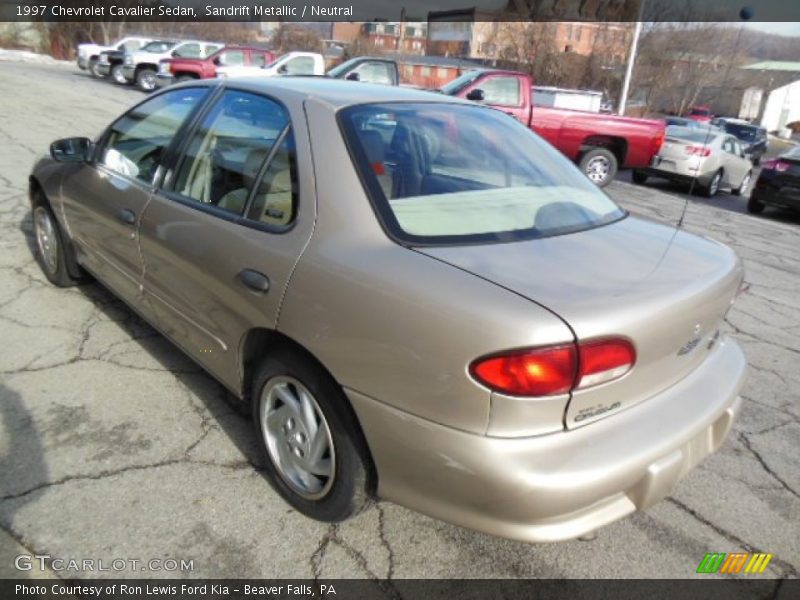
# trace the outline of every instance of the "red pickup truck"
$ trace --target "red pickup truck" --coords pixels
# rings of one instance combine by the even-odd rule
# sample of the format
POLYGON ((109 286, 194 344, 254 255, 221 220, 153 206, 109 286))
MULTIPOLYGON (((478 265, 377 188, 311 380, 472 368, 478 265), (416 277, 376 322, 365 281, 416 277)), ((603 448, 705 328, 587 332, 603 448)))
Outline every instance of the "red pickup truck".
POLYGON ((263 66, 272 62, 275 57, 273 53, 262 48, 242 46, 226 46, 205 58, 174 58, 162 59, 159 64, 159 69, 156 83, 158 87, 164 87, 173 83, 193 79, 204 79, 216 77, 218 68, 223 67, 248 66, 263 66))
POLYGON ((439 89, 443 93, 479 102, 507 112, 533 130, 578 165, 594 183, 603 187, 613 179, 619 167, 647 167, 664 142, 665 126, 663 121, 633 118, 563 109, 534 106, 532 102, 532 78, 526 74, 513 71, 478 69, 464 74, 439 89))

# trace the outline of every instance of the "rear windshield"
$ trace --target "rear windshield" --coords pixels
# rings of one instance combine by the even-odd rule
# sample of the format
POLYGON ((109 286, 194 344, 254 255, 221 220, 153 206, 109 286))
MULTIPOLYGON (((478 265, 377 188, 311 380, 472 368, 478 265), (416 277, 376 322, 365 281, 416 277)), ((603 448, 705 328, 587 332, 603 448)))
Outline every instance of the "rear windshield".
POLYGON ((726 122, 724 126, 725 131, 741 140, 749 141, 753 141, 762 136, 759 135, 759 128, 749 125, 726 122))
POLYGON ((717 137, 710 128, 692 128, 673 126, 666 127, 666 137, 676 138, 687 141, 704 144, 711 144, 715 141, 717 137))
POLYGON ((616 221, 626 214, 558 152, 513 118, 499 111, 479 106, 435 103, 407 104, 356 105, 340 112, 340 122, 359 174, 383 224, 395 238, 410 244, 449 244, 514 241, 576 232, 616 221))

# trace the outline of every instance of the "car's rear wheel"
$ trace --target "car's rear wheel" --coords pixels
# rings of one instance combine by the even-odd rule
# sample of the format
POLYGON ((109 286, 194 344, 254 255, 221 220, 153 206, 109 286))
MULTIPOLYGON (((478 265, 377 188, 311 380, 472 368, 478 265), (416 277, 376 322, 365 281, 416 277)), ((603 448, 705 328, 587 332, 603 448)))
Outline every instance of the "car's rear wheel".
POLYGON ((745 195, 749 189, 749 187, 752 177, 752 173, 750 170, 744 177, 739 187, 731 191, 735 195, 745 195))
POLYGON ((98 59, 90 59, 88 69, 91 75, 95 78, 102 79, 103 75, 99 72, 98 67, 98 59))
POLYGON ((720 185, 722 180, 723 174, 722 170, 718 170, 711 178, 707 184, 703 186, 701 190, 704 196, 709 197, 709 198, 715 196, 719 190, 720 185))
POLYGON ((618 163, 614 154, 607 149, 598 147, 585 152, 581 158, 579 165, 580 168, 592 182, 601 187, 603 187, 612 181, 616 174, 618 167, 618 163))
MULTIPOLYGON (((43 272, 50 282, 59 287, 68 287, 81 283, 83 277, 74 277, 71 273, 68 265, 69 257, 69 251, 59 225, 50 207, 44 202, 38 202, 33 208, 33 226, 36 244, 36 257, 43 272)), ((80 269, 75 264, 75 270, 80 269)))
POLYGON ((765 204, 759 201, 755 198, 751 196, 748 201, 747 208, 748 212, 755 214, 759 214, 763 212, 765 208, 765 204))
POLYGON ((138 88, 143 91, 148 92, 154 90, 156 86, 156 73, 154 70, 145 68, 139 70, 136 75, 136 83, 138 88))
POLYGON ((343 520, 361 511, 371 500, 374 480, 374 471, 367 447, 355 417, 342 390, 329 374, 301 352, 288 348, 272 354, 262 363, 254 379, 253 392, 254 422, 265 461, 265 476, 276 491, 298 511, 314 519, 331 522, 343 520))
POLYGON ((634 183, 639 184, 645 184, 648 178, 648 176, 644 171, 634 170, 632 174, 632 179, 634 183))
POLYGON ((111 77, 115 83, 122 85, 126 85, 128 83, 123 73, 123 64, 117 64, 111 67, 111 77))

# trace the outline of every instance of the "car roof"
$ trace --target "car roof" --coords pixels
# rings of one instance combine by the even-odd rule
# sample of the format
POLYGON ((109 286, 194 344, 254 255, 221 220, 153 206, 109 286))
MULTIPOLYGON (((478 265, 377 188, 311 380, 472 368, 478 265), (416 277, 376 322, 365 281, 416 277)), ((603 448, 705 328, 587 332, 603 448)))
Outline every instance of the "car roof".
POLYGON ((404 87, 354 82, 324 77, 290 76, 292 77, 237 77, 226 79, 225 85, 255 92, 269 94, 279 99, 299 101, 313 99, 336 110, 347 106, 371 103, 394 102, 429 102, 476 105, 471 102, 433 92, 404 87))

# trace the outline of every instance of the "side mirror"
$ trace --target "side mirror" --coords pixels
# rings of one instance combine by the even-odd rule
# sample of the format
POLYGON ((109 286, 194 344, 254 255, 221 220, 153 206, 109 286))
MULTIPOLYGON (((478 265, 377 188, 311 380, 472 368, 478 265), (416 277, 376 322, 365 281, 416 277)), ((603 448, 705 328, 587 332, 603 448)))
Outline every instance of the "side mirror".
POLYGON ((466 95, 466 99, 473 101, 479 102, 483 102, 485 99, 485 92, 481 89, 473 89, 466 95))
POLYGON ((287 74, 288 72, 288 68, 286 64, 283 64, 285 65, 281 65, 278 69, 277 72, 281 74, 287 74))
POLYGON ((216 66, 223 66, 224 62, 222 59, 222 57, 215 57, 212 62, 216 66))
POLYGON ((360 81, 360 76, 358 72, 351 72, 346 75, 345 79, 351 81, 360 81))
POLYGON ((50 145, 50 154, 53 159, 60 162, 84 162, 88 160, 92 147, 92 141, 84 137, 74 137, 61 139, 54 142, 50 145))

